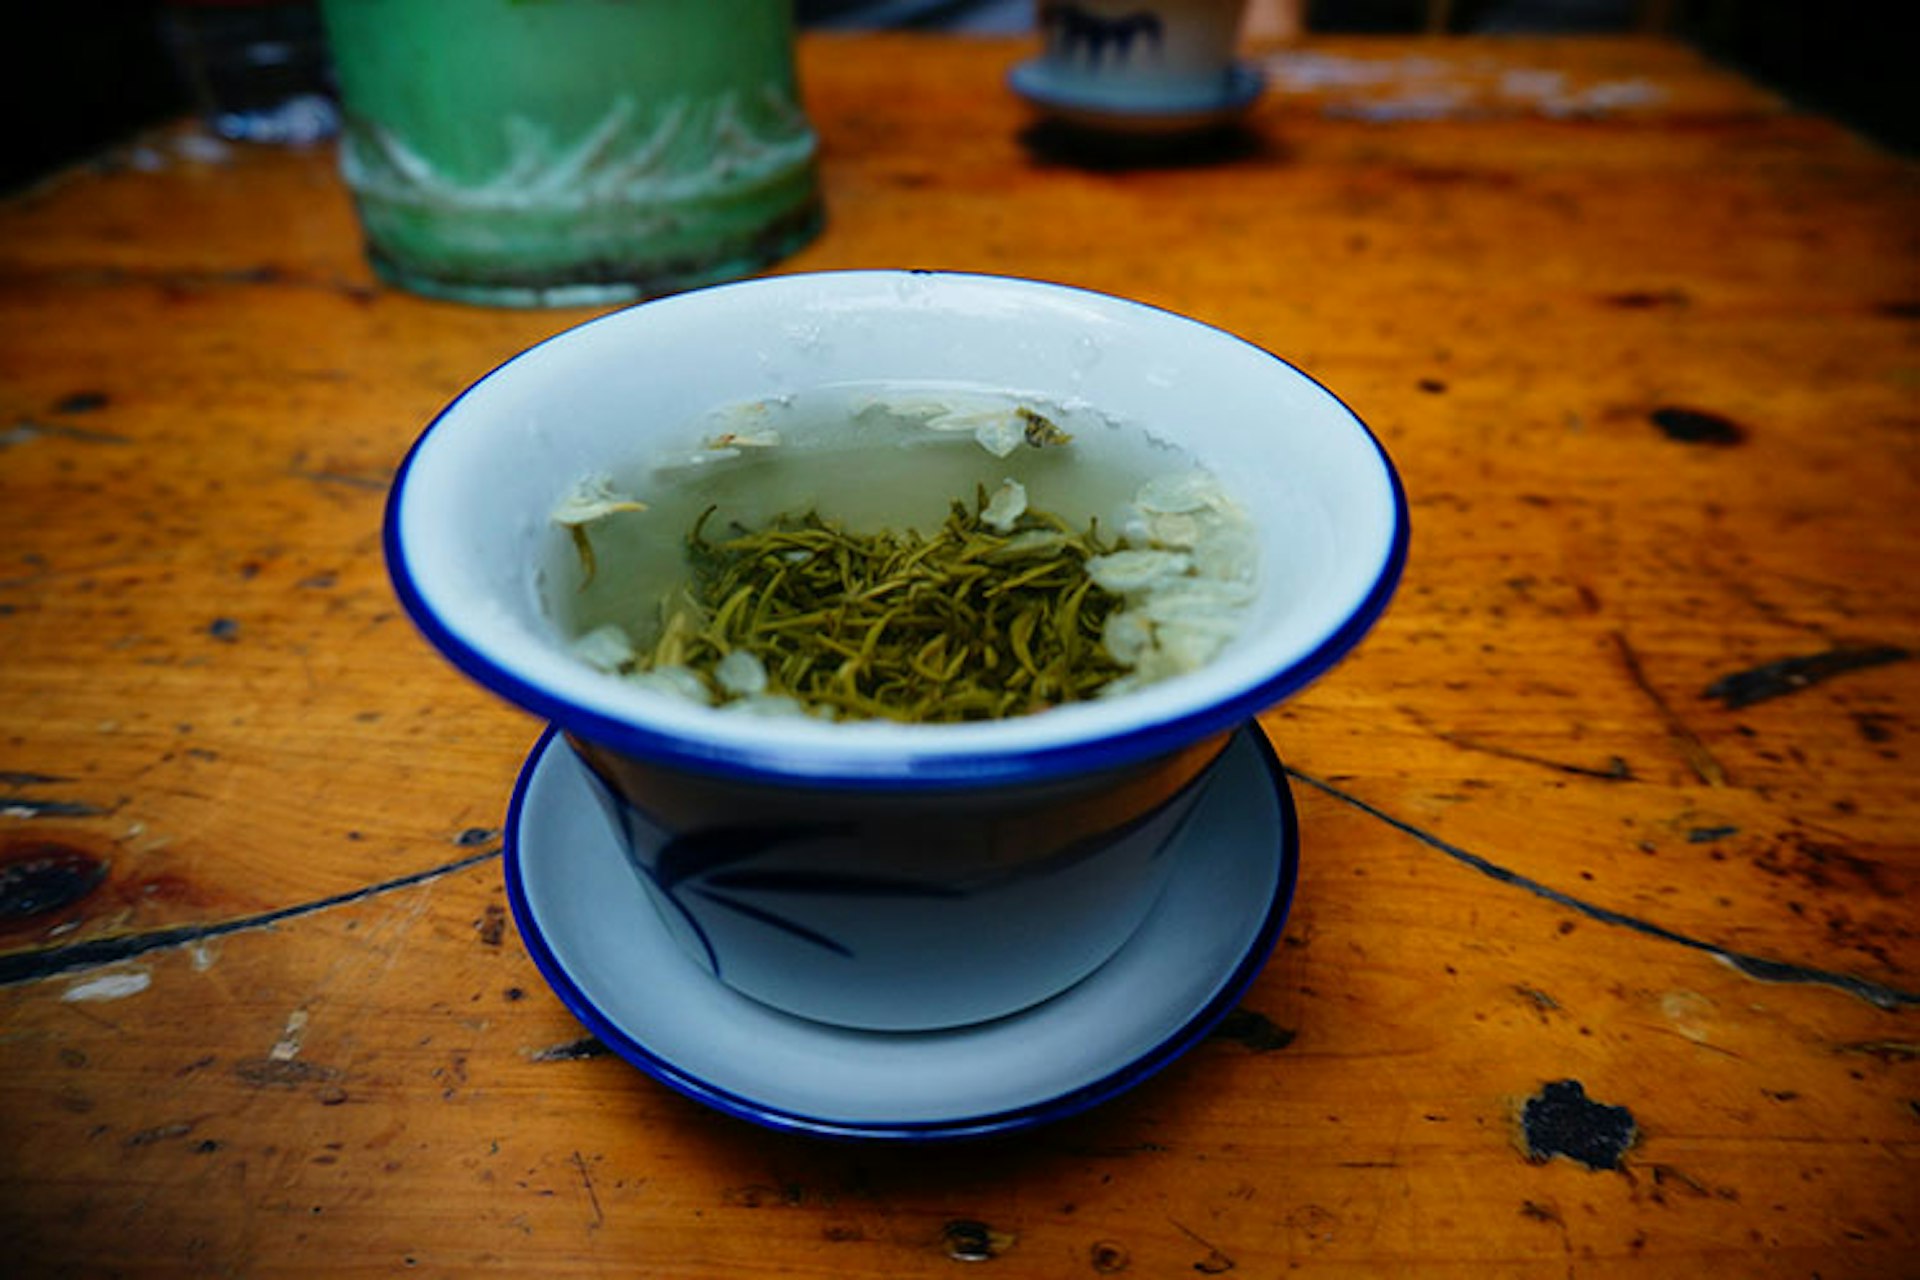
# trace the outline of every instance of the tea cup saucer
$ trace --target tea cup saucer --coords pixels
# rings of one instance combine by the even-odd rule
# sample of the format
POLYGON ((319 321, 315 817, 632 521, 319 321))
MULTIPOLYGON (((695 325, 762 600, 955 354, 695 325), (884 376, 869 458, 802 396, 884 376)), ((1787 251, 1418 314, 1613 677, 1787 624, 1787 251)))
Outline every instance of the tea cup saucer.
POLYGON ((1158 905, 1117 954, 1075 987, 1023 1012, 976 1025, 929 1032, 876 1032, 842 1028, 782 1014, 723 985, 679 948, 650 901, 583 764, 559 734, 549 729, 528 757, 511 801, 505 844, 505 881, 514 918, 535 964, 566 1006, 612 1051, 661 1083, 732 1116, 777 1129, 852 1138, 922 1141, 1020 1130, 1080 1112, 1136 1086, 1191 1048, 1229 1012, 1265 964, 1286 919, 1298 869, 1297 823, 1284 771, 1258 727, 1237 730, 1187 823, 1163 853, 1178 864, 1158 905))
POLYGON ((1014 65, 1007 79, 1014 93, 1052 119, 1075 128, 1099 132, 1154 136, 1192 132, 1225 124, 1242 114, 1262 94, 1265 77, 1253 64, 1237 61, 1228 65, 1217 82, 1198 87, 1092 85, 1072 77, 1064 77, 1042 56, 1014 65))

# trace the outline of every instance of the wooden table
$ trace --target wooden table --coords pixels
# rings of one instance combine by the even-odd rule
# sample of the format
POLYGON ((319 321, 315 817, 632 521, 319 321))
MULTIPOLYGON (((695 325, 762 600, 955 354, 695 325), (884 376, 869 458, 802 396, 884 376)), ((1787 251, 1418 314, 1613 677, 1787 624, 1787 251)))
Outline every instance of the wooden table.
POLYGON ((1341 393, 1384 438, 1411 491, 1415 549, 1397 604, 1351 661, 1261 722, 1291 768, 1305 833, 1302 881, 1283 943, 1223 1030, 1134 1092, 1066 1122, 987 1142, 914 1147, 826 1142, 761 1130, 694 1104, 597 1048, 541 982, 506 914, 498 836, 511 782, 540 727, 454 674, 397 612, 380 558, 383 489, 407 444, 442 403, 497 361, 589 313, 488 311, 415 299, 373 283, 331 155, 217 147, 183 125, 0 206, 0 726, 0 1268, 13 1275, 941 1276, 976 1258, 998 1276, 1913 1275, 1920 1138, 1916 596, 1919 191, 1914 167, 1670 44, 1646 40, 1316 42, 1263 56, 1272 81, 1239 143, 1192 163, 1078 163, 1047 147, 1002 79, 1026 43, 863 36, 805 41, 802 78, 822 142, 829 229, 782 270, 911 265, 1027 274, 1134 296, 1238 331, 1341 393))

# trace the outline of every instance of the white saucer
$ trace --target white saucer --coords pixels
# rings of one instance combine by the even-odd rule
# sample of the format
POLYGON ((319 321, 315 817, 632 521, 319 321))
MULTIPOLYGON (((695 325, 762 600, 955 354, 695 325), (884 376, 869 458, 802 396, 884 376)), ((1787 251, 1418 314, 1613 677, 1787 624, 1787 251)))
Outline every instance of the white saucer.
POLYGON ((516 785, 505 836, 505 880, 515 920, 535 963, 569 1009, 613 1051, 658 1080, 722 1111, 769 1127, 845 1137, 921 1140, 1010 1131, 1074 1114, 1135 1086, 1186 1051, 1229 1012, 1266 962, 1288 912, 1297 872, 1297 826, 1285 774, 1257 727, 1237 732, 1192 816, 1165 854, 1179 865, 1156 910, 1114 958, 1072 989, 1024 1013, 957 1030, 905 1033, 852 1031, 794 1018, 736 993, 691 961, 667 934, 577 756, 552 730, 536 745, 516 785))
POLYGON ((1264 77, 1257 67, 1240 61, 1230 65, 1220 83, 1198 93, 1188 90, 1166 92, 1101 90, 1058 78, 1044 58, 1037 57, 1016 65, 1009 73, 1009 85, 1016 94, 1052 118, 1080 129, 1146 135, 1182 133, 1224 124, 1240 115, 1262 94, 1264 77))

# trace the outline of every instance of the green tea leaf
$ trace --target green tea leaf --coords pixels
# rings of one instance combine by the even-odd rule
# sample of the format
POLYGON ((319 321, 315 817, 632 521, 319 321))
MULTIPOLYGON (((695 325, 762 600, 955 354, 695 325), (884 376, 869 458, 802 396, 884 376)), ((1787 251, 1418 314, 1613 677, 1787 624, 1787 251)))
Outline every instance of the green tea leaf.
MULTIPOLYGON (((943 525, 930 537, 912 530, 854 533, 812 510, 778 516, 759 528, 734 527, 717 539, 708 533, 715 509, 704 510, 686 537, 691 579, 685 599, 670 609, 653 649, 636 660, 641 670, 682 669, 697 675, 716 704, 752 699, 756 709, 786 712, 795 704, 831 717, 953 722, 1027 713, 1093 697, 1126 670, 1098 643, 1108 617, 1122 602, 1088 575, 1088 561, 1125 548, 1105 542, 1094 525, 1074 534, 1055 516, 1013 500, 1005 486, 993 495, 977 491, 972 505, 954 502, 943 525)), ((1042 444, 1058 442, 1030 421, 1042 444)))

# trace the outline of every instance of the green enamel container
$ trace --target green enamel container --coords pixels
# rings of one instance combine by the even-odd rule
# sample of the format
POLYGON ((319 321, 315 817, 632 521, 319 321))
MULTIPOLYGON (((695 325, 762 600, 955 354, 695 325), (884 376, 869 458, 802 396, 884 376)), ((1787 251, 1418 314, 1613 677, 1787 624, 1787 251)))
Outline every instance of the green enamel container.
POLYGON ((815 136, 797 95, 790 0, 323 0, 345 116, 339 163, 364 229, 371 264, 384 280, 422 294, 497 306, 585 305, 634 300, 752 274, 806 244, 820 227, 815 136))

